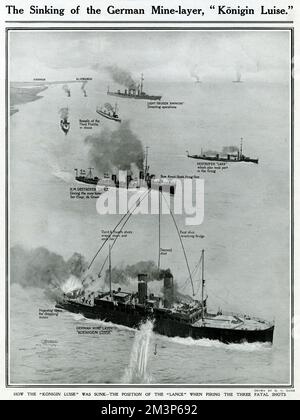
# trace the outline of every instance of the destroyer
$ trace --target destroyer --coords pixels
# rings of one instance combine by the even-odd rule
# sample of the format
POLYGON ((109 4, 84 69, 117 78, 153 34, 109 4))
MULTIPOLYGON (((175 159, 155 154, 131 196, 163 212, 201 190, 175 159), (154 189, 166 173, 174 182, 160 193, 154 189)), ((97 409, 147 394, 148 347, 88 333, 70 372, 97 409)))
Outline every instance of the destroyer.
POLYGON ((241 145, 239 150, 235 151, 232 153, 224 153, 206 152, 204 154, 202 150, 200 155, 190 155, 188 151, 187 152, 187 157, 190 158, 201 160, 209 161, 226 162, 230 163, 239 162, 248 162, 258 164, 259 160, 258 158, 252 158, 248 157, 243 154, 243 144, 241 140, 241 145))
MULTIPOLYGON (((274 324, 262 319, 240 314, 224 313, 220 309, 216 312, 210 311, 207 305, 207 297, 205 289, 204 260, 204 250, 202 250, 200 259, 197 266, 201 276, 200 298, 196 300, 193 279, 182 240, 173 213, 172 218, 175 225, 185 258, 192 289, 193 298, 187 298, 176 293, 173 276, 170 270, 160 270, 160 256, 157 270, 160 277, 163 281, 163 296, 156 296, 147 289, 152 276, 147 273, 140 273, 137 277, 137 283, 138 289, 136 293, 124 291, 120 288, 113 290, 112 283, 112 250, 118 238, 118 234, 113 240, 117 228, 122 230, 139 204, 134 208, 128 211, 127 215, 122 218, 99 248, 90 263, 82 283, 83 287, 66 294, 58 294, 56 307, 70 312, 82 314, 86 318, 103 320, 136 329, 143 323, 150 319, 153 323, 153 330, 157 333, 171 337, 191 337, 195 339, 207 339, 218 340, 226 343, 257 342, 273 342, 274 324), (98 277, 101 278, 104 267, 108 263, 108 284, 107 291, 96 291, 92 286, 94 279, 86 282, 90 275, 89 271, 98 256, 109 243, 108 254, 102 264, 98 277)), ((158 243, 160 252, 160 227, 158 243)), ((160 225, 161 204, 158 219, 160 225)))
POLYGON ((143 170, 139 171, 138 175, 134 176, 132 172, 124 174, 124 179, 118 178, 116 174, 111 174, 105 173, 103 177, 93 176, 92 172, 93 168, 88 168, 88 172, 82 169, 78 174, 78 169, 75 169, 75 180, 79 182, 95 185, 97 186, 99 192, 105 192, 112 188, 125 188, 131 190, 145 190, 150 189, 163 191, 174 195, 176 187, 176 181, 163 178, 156 178, 154 174, 149 174, 150 167, 148 164, 148 148, 147 146, 145 156, 143 170))
POLYGON ((161 100, 162 95, 152 95, 146 94, 143 90, 143 84, 144 78, 142 73, 140 83, 137 87, 134 85, 130 86, 129 88, 124 90, 124 93, 119 90, 116 92, 111 92, 108 86, 107 95, 116 96, 122 98, 140 99, 149 100, 161 100))

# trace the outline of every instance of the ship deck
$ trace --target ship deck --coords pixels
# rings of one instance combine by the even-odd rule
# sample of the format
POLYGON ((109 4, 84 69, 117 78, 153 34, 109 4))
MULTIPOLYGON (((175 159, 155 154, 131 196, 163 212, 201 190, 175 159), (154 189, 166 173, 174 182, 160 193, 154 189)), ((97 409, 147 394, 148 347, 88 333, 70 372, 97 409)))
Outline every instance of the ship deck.
POLYGON ((195 327, 201 327, 206 326, 211 328, 234 329, 244 331, 242 330, 252 331, 265 330, 272 327, 273 324, 267 321, 257 318, 252 318, 248 316, 244 315, 225 315, 221 314, 223 315, 209 316, 209 315, 203 319, 197 321, 192 325, 195 327))

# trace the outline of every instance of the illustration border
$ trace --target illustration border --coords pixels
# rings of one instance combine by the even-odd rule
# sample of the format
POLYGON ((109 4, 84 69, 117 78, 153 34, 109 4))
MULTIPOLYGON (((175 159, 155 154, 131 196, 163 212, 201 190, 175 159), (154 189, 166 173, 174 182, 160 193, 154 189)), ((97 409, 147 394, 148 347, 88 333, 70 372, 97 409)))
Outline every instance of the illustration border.
MULTIPOLYGON (((295 366, 294 353, 294 339, 293 335, 294 323, 294 220, 294 106, 294 79, 293 75, 294 71, 294 27, 258 27, 252 26, 248 27, 242 26, 227 27, 219 26, 213 27, 175 26, 133 26, 135 27, 123 26, 83 27, 75 26, 71 27, 47 26, 40 27, 36 26, 30 27, 5 27, 5 219, 6 223, 5 230, 5 275, 6 279, 5 284, 5 384, 6 388, 182 388, 214 388, 239 389, 252 388, 256 389, 273 388, 277 389, 284 388, 294 388, 294 370, 295 366), (8 120, 9 116, 8 103, 9 88, 8 85, 8 54, 9 50, 8 39, 10 31, 52 31, 57 31, 123 31, 146 31, 150 30, 158 31, 206 31, 210 30, 217 31, 290 31, 290 48, 291 54, 290 71, 291 75, 290 80, 290 144, 291 149, 290 162, 290 268, 290 295, 290 310, 291 314, 290 327, 290 374, 291 384, 186 384, 182 383, 178 384, 70 384, 9 384, 9 328, 8 330, 9 308, 8 289, 9 283, 8 260, 9 221, 8 172, 9 165, 8 158, 8 120)), ((123 21, 117 23, 122 24, 134 23, 131 21, 123 21)), ((137 24, 142 24, 146 22, 133 22, 137 24)), ((244 22, 237 21, 233 23, 239 24, 244 22)), ((174 24, 174 21, 169 21, 170 25, 174 24)), ((100 23, 110 24, 109 21, 100 23)), ((79 24, 75 20, 72 24, 79 24)), ((183 26, 186 22, 180 22, 183 26)), ((201 23, 199 22, 188 22, 189 23, 201 23)), ((274 21, 270 23, 279 23, 274 21)), ((287 24, 293 22, 284 22, 287 24)))

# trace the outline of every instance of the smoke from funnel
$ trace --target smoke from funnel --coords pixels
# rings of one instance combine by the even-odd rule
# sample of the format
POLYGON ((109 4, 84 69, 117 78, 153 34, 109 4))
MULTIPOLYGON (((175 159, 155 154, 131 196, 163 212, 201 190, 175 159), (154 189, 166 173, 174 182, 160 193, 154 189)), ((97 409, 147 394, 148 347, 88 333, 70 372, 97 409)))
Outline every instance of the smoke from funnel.
POLYGON ((113 81, 130 89, 136 89, 137 87, 136 83, 133 78, 130 72, 127 71, 122 69, 116 65, 112 65, 114 66, 107 66, 106 69, 110 74, 111 78, 112 77, 113 81))
POLYGON ((62 89, 66 92, 69 97, 71 92, 70 90, 68 86, 69 85, 64 84, 66 85, 63 85, 62 89))
POLYGON ((141 170, 143 169, 144 155, 143 147, 141 142, 136 135, 132 133, 128 121, 126 121, 121 124, 117 130, 113 131, 106 129, 102 130, 101 134, 96 134, 86 137, 85 142, 90 147, 89 156, 91 163, 100 173, 109 172, 116 169, 130 171, 132 163, 134 164, 141 170))
POLYGON ((65 108, 61 108, 59 112, 60 116, 61 119, 63 120, 67 120, 69 115, 69 110, 66 106, 65 108))
POLYGON ((83 92, 85 97, 86 95, 87 97, 87 93, 85 87, 87 83, 87 81, 83 81, 82 86, 81 84, 81 89, 83 92))
POLYGON ((225 146, 227 147, 223 147, 222 152, 225 154, 235 153, 239 152, 239 148, 236 146, 225 146))
POLYGON ((200 81, 200 77, 198 73, 196 66, 195 68, 191 70, 190 74, 192 78, 193 78, 198 82, 200 81))
MULTIPOLYGON (((124 267, 121 266, 115 267, 111 270, 112 283, 128 285, 132 279, 136 279, 139 273, 147 274, 147 281, 163 280, 166 277, 172 277, 171 269, 162 270, 164 269, 159 270, 155 262, 150 260, 151 261, 141 261, 137 263, 132 265, 128 265, 124 267)), ((105 282, 109 284, 109 272, 107 269, 105 276, 105 282)))
POLYGON ((113 106, 109 103, 105 103, 104 106, 108 111, 113 112, 114 112, 114 110, 113 106))

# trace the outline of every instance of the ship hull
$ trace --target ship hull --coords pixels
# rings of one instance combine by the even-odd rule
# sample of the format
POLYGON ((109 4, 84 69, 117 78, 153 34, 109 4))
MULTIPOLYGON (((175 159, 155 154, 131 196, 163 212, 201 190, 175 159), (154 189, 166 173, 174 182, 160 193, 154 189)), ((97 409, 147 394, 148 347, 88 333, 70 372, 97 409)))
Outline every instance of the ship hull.
POLYGON ((138 329, 140 325, 150 319, 154 324, 153 329, 156 333, 170 337, 181 337, 185 338, 217 340, 227 344, 231 343, 256 342, 273 342, 274 325, 262 330, 243 330, 202 326, 196 326, 186 323, 181 322, 170 317, 162 316, 161 311, 153 311, 138 305, 134 307, 122 304, 114 305, 111 301, 103 302, 99 305, 91 306, 84 305, 76 302, 62 301, 56 304, 56 307, 70 312, 82 314, 85 318, 101 320, 119 325, 126 326, 130 328, 138 329))
POLYGON ((107 95, 114 96, 122 98, 138 99, 149 100, 161 100, 162 96, 154 95, 130 95, 122 93, 114 92, 107 92, 107 95))
POLYGON ((96 112, 103 117, 113 121, 120 122, 121 122, 121 119, 119 118, 114 117, 107 114, 98 110, 96 112))
POLYGON ((232 159, 232 160, 224 158, 223 160, 222 158, 206 157, 198 155, 190 155, 187 157, 194 159, 202 160, 207 161, 225 162, 228 163, 237 163, 246 162, 258 164, 258 159, 245 158, 243 159, 235 159, 237 160, 232 159))
POLYGON ((98 179, 94 180, 96 179, 87 179, 83 177, 75 177, 75 180, 79 182, 93 185, 97 185, 98 183, 98 179))

